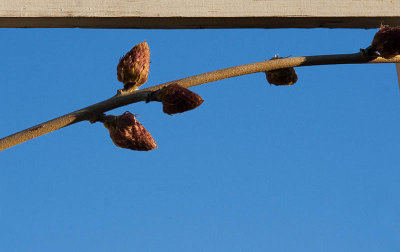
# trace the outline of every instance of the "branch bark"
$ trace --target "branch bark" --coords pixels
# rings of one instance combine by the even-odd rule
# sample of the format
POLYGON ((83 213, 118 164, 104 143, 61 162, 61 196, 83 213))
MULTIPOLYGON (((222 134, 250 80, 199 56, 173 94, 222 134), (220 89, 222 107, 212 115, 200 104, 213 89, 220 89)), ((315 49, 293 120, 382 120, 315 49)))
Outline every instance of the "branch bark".
POLYGON ((82 121, 95 119, 98 115, 110 110, 133 103, 144 101, 151 92, 158 90, 165 86, 175 83, 187 88, 224 79, 243 75, 289 67, 294 67, 320 65, 343 64, 376 63, 400 63, 400 56, 389 59, 385 59, 380 57, 373 59, 366 58, 362 53, 355 53, 353 54, 346 54, 326 55, 284 58, 259 62, 227 68, 168 82, 141 90, 135 91, 131 93, 126 93, 112 97, 106 100, 73 112, 40 124, 0 139, 0 151, 45 134, 82 121))

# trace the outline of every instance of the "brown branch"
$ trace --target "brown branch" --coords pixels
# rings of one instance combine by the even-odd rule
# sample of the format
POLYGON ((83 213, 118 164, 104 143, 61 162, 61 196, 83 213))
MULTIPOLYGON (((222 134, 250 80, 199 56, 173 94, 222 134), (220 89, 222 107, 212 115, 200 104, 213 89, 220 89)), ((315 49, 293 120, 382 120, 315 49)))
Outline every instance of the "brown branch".
POLYGON ((400 56, 389 59, 380 58, 372 59, 367 58, 361 53, 355 53, 353 54, 325 55, 287 58, 278 59, 237 66, 210 72, 189 77, 178 80, 165 83, 129 93, 125 93, 76 111, 37 125, 1 139, 0 140, 0 151, 11 147, 18 144, 45 134, 84 120, 94 121, 97 116, 107 111, 133 103, 145 101, 150 93, 170 84, 177 83, 186 88, 228 78, 249 74, 282 68, 318 65, 343 64, 372 63, 400 63, 400 56))

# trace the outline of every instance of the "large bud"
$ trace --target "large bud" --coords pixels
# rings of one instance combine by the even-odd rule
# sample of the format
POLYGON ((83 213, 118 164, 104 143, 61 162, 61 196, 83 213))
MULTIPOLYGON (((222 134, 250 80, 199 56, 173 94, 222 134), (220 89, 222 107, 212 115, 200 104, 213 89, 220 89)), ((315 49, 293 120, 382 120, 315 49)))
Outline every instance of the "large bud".
MULTIPOLYGON (((278 85, 276 86, 283 85, 292 85, 296 83, 298 79, 297 75, 293 67, 288 67, 290 68, 285 68, 274 70, 267 71, 265 72, 267 81, 271 84, 278 85)), ((271 59, 271 60, 280 59, 278 58, 280 57, 276 56, 272 58, 271 59)))
POLYGON ((196 108, 202 104, 204 100, 197 94, 193 92, 188 89, 183 87, 176 83, 163 87, 158 93, 157 97, 158 96, 157 100, 161 101, 163 105, 163 112, 170 115, 178 113, 182 113, 196 108))
POLYGON ((384 25, 381 24, 381 26, 379 30, 375 35, 371 44, 370 49, 374 50, 379 52, 381 57, 386 58, 391 58, 399 54, 400 54, 400 27, 391 27, 384 25))
POLYGON ((138 44, 131 49, 126 55, 121 58, 117 67, 117 74, 118 80, 124 83, 124 86, 128 85, 132 87, 136 88, 142 85, 147 81, 149 72, 150 60, 150 54, 149 47, 146 41, 141 42, 143 43, 138 44))
POLYGON ((104 126, 109 130, 111 138, 116 146, 133 150, 144 151, 148 151, 157 148, 157 144, 151 135, 143 126, 140 122, 136 120, 135 116, 129 112, 125 112, 125 113, 119 116, 113 117, 104 122, 104 126))

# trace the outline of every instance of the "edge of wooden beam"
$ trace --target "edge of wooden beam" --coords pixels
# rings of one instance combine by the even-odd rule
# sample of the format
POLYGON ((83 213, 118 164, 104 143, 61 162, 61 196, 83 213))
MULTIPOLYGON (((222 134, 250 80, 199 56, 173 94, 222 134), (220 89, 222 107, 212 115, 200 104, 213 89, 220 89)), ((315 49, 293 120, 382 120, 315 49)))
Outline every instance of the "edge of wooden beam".
POLYGON ((288 17, 283 17, 0 17, 0 28, 97 28, 138 29, 196 29, 243 28, 341 28, 378 28, 381 23, 393 26, 400 26, 400 17, 288 17))

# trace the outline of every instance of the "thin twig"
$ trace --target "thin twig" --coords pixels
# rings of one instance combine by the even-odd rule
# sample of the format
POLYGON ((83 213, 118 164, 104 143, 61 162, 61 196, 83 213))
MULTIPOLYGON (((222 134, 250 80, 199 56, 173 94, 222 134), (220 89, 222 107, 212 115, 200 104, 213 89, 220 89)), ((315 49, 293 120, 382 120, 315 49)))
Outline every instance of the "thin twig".
POLYGON ((289 67, 294 67, 318 65, 343 64, 372 63, 400 63, 400 57, 398 56, 391 59, 378 58, 374 59, 370 59, 366 57, 361 53, 356 53, 352 54, 325 55, 287 58, 283 58, 275 60, 271 60, 237 66, 201 74, 165 83, 129 93, 116 96, 106 100, 76 111, 37 125, 1 139, 0 140, 0 151, 11 147, 18 144, 45 134, 81 121, 87 120, 91 121, 96 120, 97 116, 107 111, 133 103, 142 101, 146 101, 147 96, 152 92, 160 89, 165 86, 175 83, 187 88, 198 85, 228 78, 249 74, 289 67))

